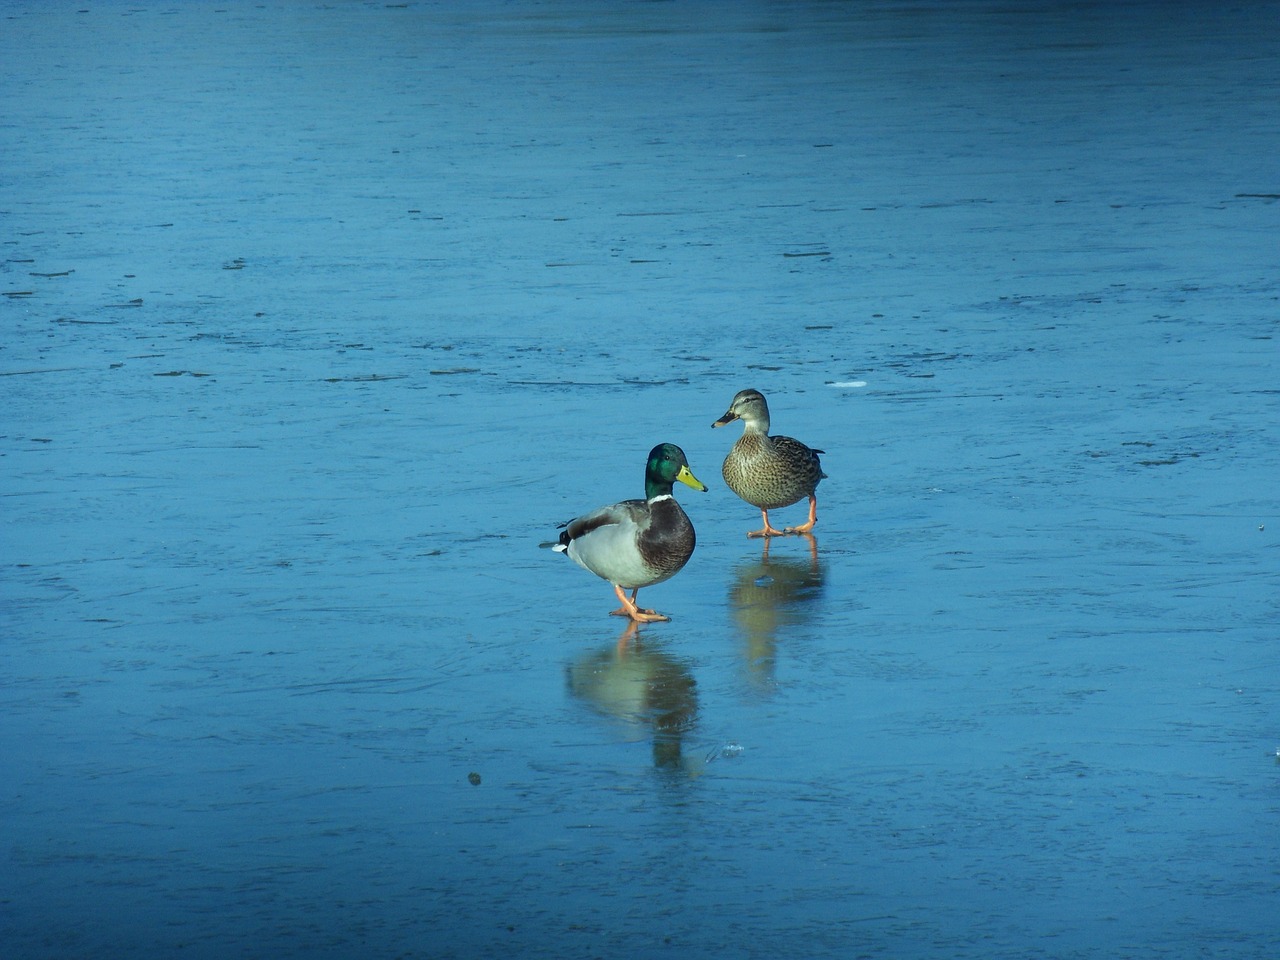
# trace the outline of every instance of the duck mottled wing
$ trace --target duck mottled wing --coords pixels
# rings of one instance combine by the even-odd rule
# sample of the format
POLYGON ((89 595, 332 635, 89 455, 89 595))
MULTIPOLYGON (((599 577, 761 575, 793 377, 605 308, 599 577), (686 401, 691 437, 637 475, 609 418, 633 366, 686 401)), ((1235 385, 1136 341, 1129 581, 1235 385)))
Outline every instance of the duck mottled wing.
POLYGON ((822 470, 819 455, 822 451, 812 448, 790 437, 784 436, 777 436, 771 438, 778 453, 785 458, 788 464, 793 470, 797 483, 807 485, 803 495, 809 495, 825 475, 822 470))

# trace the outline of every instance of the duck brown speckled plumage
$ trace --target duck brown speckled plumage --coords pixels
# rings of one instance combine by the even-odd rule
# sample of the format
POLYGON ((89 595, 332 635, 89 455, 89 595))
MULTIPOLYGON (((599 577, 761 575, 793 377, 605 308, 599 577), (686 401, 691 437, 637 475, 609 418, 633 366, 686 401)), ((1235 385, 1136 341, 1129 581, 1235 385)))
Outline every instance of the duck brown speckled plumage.
POLYGON ((747 533, 748 537, 765 537, 789 534, 811 534, 816 521, 816 487, 825 476, 818 454, 823 453, 790 437, 769 435, 770 417, 765 397, 758 390, 746 389, 736 394, 727 412, 711 426, 719 427, 741 418, 745 430, 724 460, 722 473, 727 486, 742 499, 762 510, 763 529, 747 533), (771 527, 768 510, 795 504, 805 497, 809 498, 809 517, 806 523, 782 530, 771 527))

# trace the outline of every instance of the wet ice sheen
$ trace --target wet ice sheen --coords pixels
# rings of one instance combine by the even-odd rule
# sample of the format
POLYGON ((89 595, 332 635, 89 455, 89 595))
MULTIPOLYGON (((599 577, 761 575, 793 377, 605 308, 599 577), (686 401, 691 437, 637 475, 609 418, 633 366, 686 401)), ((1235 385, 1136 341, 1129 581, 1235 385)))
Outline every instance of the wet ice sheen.
POLYGON ((308 4, 8 4, 4 9, 0 291, 3 502, 0 942, 7 957, 969 957, 1275 957, 1277 622, 1276 162, 1280 9, 1274 4, 308 4), (746 386, 786 401, 788 431, 827 451, 817 551, 798 539, 748 543, 742 503, 718 485, 688 506, 700 543, 687 568, 647 599, 674 619, 626 635, 589 579, 536 547, 583 504, 635 496, 638 457, 661 439, 680 443, 699 477, 714 478, 728 442, 705 427, 746 386))

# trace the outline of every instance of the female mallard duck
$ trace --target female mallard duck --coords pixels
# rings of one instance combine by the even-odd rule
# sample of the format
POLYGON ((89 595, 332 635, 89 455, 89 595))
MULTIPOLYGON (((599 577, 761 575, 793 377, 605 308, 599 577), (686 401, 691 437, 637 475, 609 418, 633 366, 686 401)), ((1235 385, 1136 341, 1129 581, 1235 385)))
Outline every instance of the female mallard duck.
POLYGON ((722 473, 727 486, 743 500, 761 509, 764 525, 762 530, 749 532, 748 537, 765 537, 789 534, 810 534, 816 522, 816 487, 824 476, 818 454, 823 453, 790 437, 769 435, 770 417, 765 397, 758 390, 746 389, 736 394, 727 412, 711 425, 718 428, 740 418, 744 424, 744 432, 731 449, 723 464, 722 473), (769 524, 768 510, 794 504, 807 496, 809 500, 809 517, 807 523, 782 530, 775 529, 769 524))
POLYGON ((639 608, 635 601, 639 588, 665 581, 675 575, 690 558, 696 543, 694 527, 672 494, 675 480, 704 492, 708 489, 691 473, 684 452, 672 443, 656 445, 649 454, 645 476, 646 500, 628 500, 602 507, 567 523, 553 550, 567 554, 579 565, 613 584, 622 606, 610 615, 625 616, 636 622, 666 621, 671 618, 650 609, 639 608), (632 590, 630 599, 623 591, 632 590))

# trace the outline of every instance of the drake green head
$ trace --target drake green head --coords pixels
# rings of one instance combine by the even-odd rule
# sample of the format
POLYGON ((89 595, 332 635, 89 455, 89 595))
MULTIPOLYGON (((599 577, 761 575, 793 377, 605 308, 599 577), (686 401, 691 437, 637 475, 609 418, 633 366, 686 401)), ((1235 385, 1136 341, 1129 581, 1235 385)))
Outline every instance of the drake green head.
POLYGON ((692 474, 685 453, 680 447, 670 443, 663 443, 656 446, 651 450, 647 461, 645 478, 646 498, 650 500, 658 496, 672 496, 673 484, 678 481, 705 493, 708 488, 692 474))

